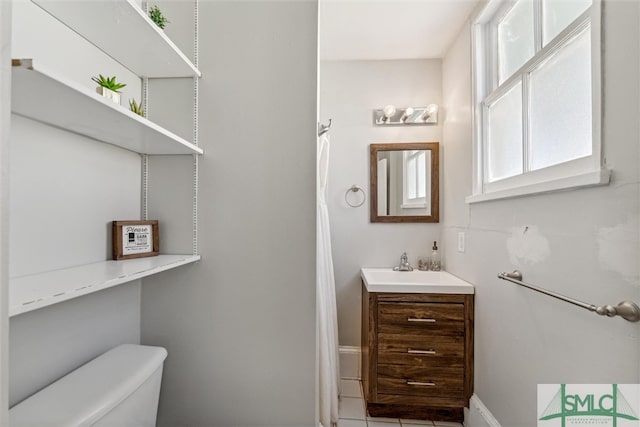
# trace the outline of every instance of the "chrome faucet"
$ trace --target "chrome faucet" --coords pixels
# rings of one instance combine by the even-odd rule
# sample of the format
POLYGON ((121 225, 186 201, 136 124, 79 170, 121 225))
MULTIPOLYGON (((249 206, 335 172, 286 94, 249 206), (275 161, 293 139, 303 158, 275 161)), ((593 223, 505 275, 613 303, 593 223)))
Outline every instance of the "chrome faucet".
POLYGON ((408 258, 406 252, 404 252, 401 256, 400 261, 400 265, 398 266, 393 267, 394 272, 395 271, 413 271, 413 266, 412 268, 408 260, 408 258))

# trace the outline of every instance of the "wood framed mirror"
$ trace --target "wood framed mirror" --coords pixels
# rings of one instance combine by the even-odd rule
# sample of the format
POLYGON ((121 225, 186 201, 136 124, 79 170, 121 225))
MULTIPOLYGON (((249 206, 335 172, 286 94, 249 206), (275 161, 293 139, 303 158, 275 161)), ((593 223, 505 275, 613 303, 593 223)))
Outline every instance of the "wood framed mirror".
POLYGON ((370 144, 370 222, 400 223, 421 222, 435 223, 439 222, 439 144, 435 142, 425 142, 421 143, 404 143, 370 144))

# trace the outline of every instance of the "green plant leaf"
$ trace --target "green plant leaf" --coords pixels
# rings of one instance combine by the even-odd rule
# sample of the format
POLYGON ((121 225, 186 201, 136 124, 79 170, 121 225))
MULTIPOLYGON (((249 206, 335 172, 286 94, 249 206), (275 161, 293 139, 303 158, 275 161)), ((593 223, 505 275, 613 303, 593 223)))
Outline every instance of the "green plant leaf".
POLYGON ((154 5, 149 11, 149 17, 156 25, 162 29, 164 29, 166 24, 170 22, 162 13, 160 9, 159 9, 157 5, 154 5))
POLYGON ((131 111, 138 115, 145 118, 145 114, 143 109, 141 105, 137 103, 135 99, 130 99, 129 102, 129 106, 131 111))
POLYGON ((92 80, 97 83, 101 86, 119 93, 119 89, 121 89, 127 85, 124 83, 120 83, 116 82, 116 76, 108 77, 102 76, 104 75, 99 74, 99 78, 95 77, 96 76, 92 77, 92 80))

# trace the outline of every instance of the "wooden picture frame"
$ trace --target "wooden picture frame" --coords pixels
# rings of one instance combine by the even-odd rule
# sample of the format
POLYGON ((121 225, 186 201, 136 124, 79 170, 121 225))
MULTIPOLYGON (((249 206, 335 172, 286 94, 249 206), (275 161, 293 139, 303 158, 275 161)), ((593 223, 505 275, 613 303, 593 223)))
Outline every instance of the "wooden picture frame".
POLYGON ((370 223, 439 223, 439 177, 440 173, 439 168, 439 142, 419 142, 415 143, 398 143, 370 144, 370 223), (430 196, 429 200, 430 214, 414 215, 380 215, 378 207, 378 153, 383 152, 401 152, 407 150, 427 150, 431 152, 430 157, 432 161, 428 165, 430 172, 430 196))
POLYGON ((158 220, 126 221, 118 221, 114 220, 112 223, 112 250, 113 260, 121 260, 155 256, 159 255, 159 227, 158 220))

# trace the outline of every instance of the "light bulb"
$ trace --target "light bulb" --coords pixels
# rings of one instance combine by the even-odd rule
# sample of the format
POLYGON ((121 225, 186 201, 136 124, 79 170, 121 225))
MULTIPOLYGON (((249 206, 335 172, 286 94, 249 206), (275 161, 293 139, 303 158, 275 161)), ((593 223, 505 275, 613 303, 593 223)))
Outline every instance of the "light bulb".
POLYGON ((395 115, 396 111, 396 107, 393 105, 388 105, 383 108, 383 112, 384 116, 383 120, 386 121, 394 115, 395 115))
POLYGON ((401 118, 401 121, 404 122, 414 113, 414 109, 410 107, 406 108, 401 118))
MULTIPOLYGON (((423 120, 426 121, 432 117, 432 116, 437 115, 439 108, 437 104, 431 104, 426 107, 426 108, 424 113, 422 117, 423 120)), ((437 117, 436 120, 437 122, 437 117)))

